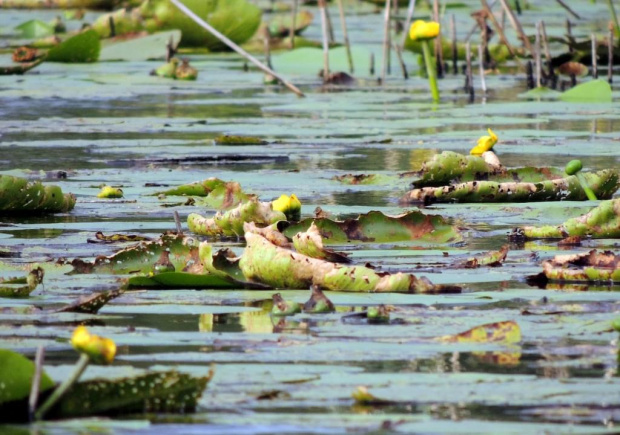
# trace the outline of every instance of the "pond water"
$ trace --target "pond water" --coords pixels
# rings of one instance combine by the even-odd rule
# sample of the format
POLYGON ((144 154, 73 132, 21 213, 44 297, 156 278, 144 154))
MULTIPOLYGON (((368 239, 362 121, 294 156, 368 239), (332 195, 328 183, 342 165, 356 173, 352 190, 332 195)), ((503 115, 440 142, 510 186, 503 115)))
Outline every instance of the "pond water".
MULTIPOLYGON (((107 368, 90 367, 84 377, 119 377, 147 368, 175 367, 193 374, 205 374, 213 364, 216 375, 200 400, 197 414, 134 416, 125 419, 46 423, 34 426, 0 426, 2 433, 117 433, 160 432, 231 434, 272 433, 612 433, 620 415, 620 383, 617 373, 617 335, 609 326, 620 311, 620 298, 610 287, 539 289, 528 285, 524 277, 540 272, 540 262, 559 253, 576 253, 595 248, 618 250, 618 239, 585 240, 582 247, 561 248, 554 240, 511 245, 505 264, 500 268, 456 269, 444 266, 508 243, 507 234, 516 225, 556 224, 590 210, 595 202, 549 202, 521 204, 444 204, 425 207, 423 212, 446 216, 463 228, 465 239, 459 244, 361 243, 336 246, 360 264, 371 262, 386 271, 405 271, 425 276, 437 284, 458 284, 466 288, 463 294, 433 295, 328 293, 339 311, 325 315, 298 315, 279 321, 260 309, 274 292, 238 290, 156 290, 128 292, 106 305, 98 315, 32 315, 0 314, 0 346, 33 356, 38 345, 46 346, 45 368, 53 379, 63 380, 77 356, 67 341, 78 322, 86 322, 95 333, 115 339, 119 349, 115 363, 107 368), (514 321, 521 327, 522 341, 516 345, 439 342, 433 339, 497 321, 514 321), (394 306, 391 325, 370 325, 354 314, 379 303, 394 306), (390 404, 378 406, 356 405, 351 396, 359 385, 390 404)), ((417 207, 401 207, 397 201, 408 189, 407 182, 378 185, 344 185, 332 177, 349 173, 392 174, 415 170, 436 153, 446 150, 466 153, 491 126, 501 140, 495 148, 503 164, 563 167, 569 159, 580 158, 588 171, 619 167, 620 110, 618 80, 613 84, 613 103, 578 103, 524 99, 525 76, 512 65, 486 77, 489 90, 484 96, 475 77, 476 97, 472 104, 463 90, 464 76, 448 74, 440 83, 442 102, 431 103, 426 80, 418 75, 417 57, 406 57, 412 77, 405 81, 396 67, 382 86, 367 68, 356 70, 357 84, 344 87, 323 87, 317 75, 321 63, 308 66, 274 52, 274 64, 307 94, 302 99, 280 87, 263 85, 263 73, 244 70, 244 61, 232 53, 187 55, 200 74, 196 82, 169 81, 147 75, 159 62, 116 62, 75 65, 45 63, 25 76, 0 76, 0 172, 50 181, 77 195, 78 203, 72 213, 41 217, 1 217, 0 232, 0 276, 9 276, 17 265, 46 264, 45 282, 27 299, 0 299, 0 307, 55 307, 95 291, 119 287, 117 275, 67 275, 68 268, 53 265, 58 258, 88 258, 113 253, 124 245, 87 243, 97 231, 155 236, 174 228, 173 212, 177 210, 183 223, 190 212, 210 215, 216 211, 184 204, 185 198, 151 196, 162 188, 215 177, 240 183, 244 190, 269 200, 294 192, 303 203, 302 217, 313 217, 316 206, 340 219, 375 210, 394 215, 417 207), (212 139, 221 134, 260 136, 269 144, 243 147, 214 145, 212 139), (106 201, 95 198, 101 184, 122 185, 124 200, 106 201)), ((359 50, 381 59, 382 16, 371 5, 355 3, 348 8, 351 43, 359 50)), ((538 19, 545 19, 549 35, 563 35, 565 11, 552 2, 532 2, 520 18, 529 34, 538 19)), ((574 7, 585 17, 572 30, 579 37, 606 30, 606 2, 579 1, 574 7)), ((9 27, 33 17, 51 19, 55 12, 2 10, 0 27, 9 27)), ((459 38, 463 38, 473 23, 469 15, 480 3, 467 0, 467 7, 447 9, 456 16, 459 38)), ((310 291, 282 290, 285 299, 305 303, 310 291)), ((243 241, 227 240, 213 243, 242 253, 243 241)), ((320 22, 316 19, 303 36, 320 39, 320 22)))

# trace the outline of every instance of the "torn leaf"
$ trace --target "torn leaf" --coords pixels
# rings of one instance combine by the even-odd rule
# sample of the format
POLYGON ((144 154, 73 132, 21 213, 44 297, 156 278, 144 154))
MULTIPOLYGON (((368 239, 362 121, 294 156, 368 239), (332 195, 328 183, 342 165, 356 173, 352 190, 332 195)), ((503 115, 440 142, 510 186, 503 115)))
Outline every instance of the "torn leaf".
POLYGON ((291 250, 274 245, 261 235, 251 232, 251 227, 247 224, 245 236, 247 245, 239 264, 242 271, 247 279, 267 284, 275 288, 298 289, 305 289, 314 284, 328 290, 360 292, 440 293, 445 292, 460 292, 460 288, 449 286, 435 286, 427 278, 419 278, 413 275, 401 273, 393 274, 376 272, 372 269, 364 266, 344 266, 309 257, 291 250))
POLYGON ((212 218, 206 218, 194 213, 190 214, 187 219, 189 229, 194 233, 201 235, 212 236, 240 236, 244 234, 243 227, 244 223, 251 222, 264 226, 286 220, 284 213, 272 209, 271 203, 267 202, 260 202, 255 197, 251 199, 235 208, 224 213, 218 213, 212 218))
POLYGON ((312 258, 320 259, 336 263, 348 263, 351 261, 346 254, 336 252, 332 250, 328 249, 323 246, 323 239, 317 226, 313 222, 306 232, 300 232, 293 236, 293 244, 297 252, 312 258))
POLYGON ((457 227, 449 224, 444 218, 438 215, 427 215, 418 211, 414 211, 395 216, 389 216, 377 211, 372 211, 355 219, 347 219, 343 221, 337 221, 326 218, 306 219, 296 224, 291 225, 283 230, 283 234, 290 238, 299 232, 307 231, 313 223, 317 226, 326 243, 345 243, 349 241, 356 241, 382 243, 389 242, 414 241, 436 243, 456 243, 463 240, 463 236, 457 227))
POLYGON ((477 343, 490 343, 513 344, 521 342, 521 331, 519 325, 513 321, 505 321, 501 322, 490 323, 478 326, 464 332, 454 335, 447 335, 437 339, 444 342, 477 343))

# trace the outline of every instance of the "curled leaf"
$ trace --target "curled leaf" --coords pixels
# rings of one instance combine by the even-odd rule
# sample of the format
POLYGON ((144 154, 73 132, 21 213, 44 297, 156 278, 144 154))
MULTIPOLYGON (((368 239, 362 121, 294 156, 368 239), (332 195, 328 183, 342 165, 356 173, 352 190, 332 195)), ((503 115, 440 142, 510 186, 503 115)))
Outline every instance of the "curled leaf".
POLYGON ((272 209, 272 203, 260 202, 255 197, 238 206, 222 214, 218 212, 213 218, 206 218, 197 214, 193 213, 189 215, 187 220, 190 231, 197 234, 209 236, 240 236, 244 233, 243 226, 245 222, 253 222, 259 225, 266 226, 282 220, 286 220, 286 216, 281 212, 272 209))

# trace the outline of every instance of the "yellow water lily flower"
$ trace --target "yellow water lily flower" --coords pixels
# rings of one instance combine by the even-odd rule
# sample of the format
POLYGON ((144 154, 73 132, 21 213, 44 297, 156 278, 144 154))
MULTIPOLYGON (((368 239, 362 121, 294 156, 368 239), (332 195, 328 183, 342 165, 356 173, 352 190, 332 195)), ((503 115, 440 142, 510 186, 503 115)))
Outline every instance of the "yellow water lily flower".
POLYGON ((301 203, 295 194, 291 194, 290 196, 283 194, 276 200, 272 201, 272 209, 284 213, 289 220, 299 220, 301 211, 301 203))
POLYGON ((79 352, 85 354, 94 362, 100 364, 110 364, 114 359, 116 352, 116 345, 113 340, 90 334, 87 328, 83 326, 79 326, 74 330, 71 340, 72 346, 79 352))
POLYGON ((440 31, 440 23, 432 21, 427 22, 422 20, 415 20, 411 25, 409 33, 410 37, 414 41, 420 41, 429 40, 437 37, 440 31))
POLYGON ((476 146, 470 150, 470 154, 479 156, 483 154, 483 153, 492 149, 494 145, 498 142, 498 137, 489 127, 488 130, 489 136, 483 136, 479 138, 476 146))
POLYGON ((105 185, 107 186, 103 186, 101 190, 97 195, 98 198, 122 198, 123 196, 123 190, 119 188, 115 188, 110 186, 105 185))

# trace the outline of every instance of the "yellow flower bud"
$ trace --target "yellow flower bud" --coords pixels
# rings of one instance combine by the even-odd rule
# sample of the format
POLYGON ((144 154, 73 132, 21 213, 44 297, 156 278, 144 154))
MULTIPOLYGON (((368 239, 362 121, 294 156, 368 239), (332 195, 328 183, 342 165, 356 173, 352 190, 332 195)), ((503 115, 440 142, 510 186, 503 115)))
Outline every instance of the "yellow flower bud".
POLYGON ((409 33, 410 37, 413 41, 418 41, 429 40, 434 38, 438 36, 440 29, 440 24, 436 22, 432 21, 426 22, 422 20, 415 20, 411 25, 409 33))
POLYGON ((71 344, 78 352, 86 354, 93 362, 100 364, 110 364, 114 359, 116 352, 116 346, 113 340, 90 334, 86 327, 80 326, 75 329, 71 339, 71 344))
POLYGON ((276 200, 272 201, 272 209, 284 213, 289 220, 299 220, 301 211, 301 203, 295 194, 293 194, 289 197, 288 195, 283 194, 276 200))
POLYGON ((479 138, 476 146, 471 149, 470 154, 479 156, 483 154, 483 153, 492 149, 494 145, 498 142, 498 138, 496 134, 489 128, 488 129, 489 136, 483 136, 479 138))
POLYGON ((123 193, 122 189, 109 186, 105 185, 107 186, 103 186, 101 190, 97 195, 98 198, 121 198, 123 197, 123 193))

